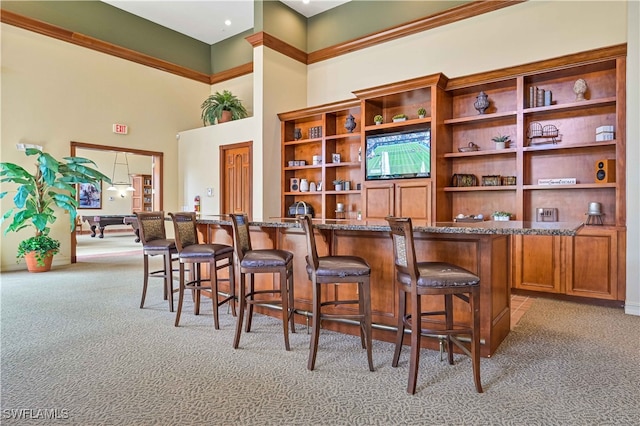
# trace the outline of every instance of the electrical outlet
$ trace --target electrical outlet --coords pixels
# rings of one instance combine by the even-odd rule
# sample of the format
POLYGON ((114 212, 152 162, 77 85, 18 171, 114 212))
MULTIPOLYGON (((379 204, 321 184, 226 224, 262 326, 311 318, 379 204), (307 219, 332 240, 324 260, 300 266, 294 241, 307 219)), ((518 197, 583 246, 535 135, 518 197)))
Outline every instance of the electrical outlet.
POLYGON ((558 212, 557 208, 536 208, 536 218, 538 222, 557 222, 558 212))
POLYGON ((213 195, 213 188, 207 188, 207 195, 208 197, 212 197, 213 195))

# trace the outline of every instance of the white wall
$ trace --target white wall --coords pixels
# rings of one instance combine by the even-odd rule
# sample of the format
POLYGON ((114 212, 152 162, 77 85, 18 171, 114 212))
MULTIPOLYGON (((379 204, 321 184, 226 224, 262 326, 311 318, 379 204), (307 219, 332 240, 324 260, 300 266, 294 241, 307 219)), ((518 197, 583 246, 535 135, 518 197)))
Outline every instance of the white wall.
POLYGON ((240 94, 246 93, 249 88, 253 88, 254 92, 253 96, 245 96, 240 99, 252 99, 254 103, 250 107, 254 115, 250 118, 179 132, 179 193, 180 207, 193 212, 193 200, 196 195, 201 196, 201 211, 203 216, 220 214, 221 210, 220 190, 219 151, 220 146, 253 141, 253 207, 252 216, 255 221, 280 216, 281 166, 280 124, 276 113, 304 107, 306 98, 306 67, 293 59, 260 45, 254 49, 254 70, 253 74, 224 82, 213 87, 211 92, 227 90, 240 94), (208 187, 214 188, 214 197, 206 197, 208 187))
MULTIPOLYGON (((70 155, 70 141, 164 152, 164 209, 169 211, 178 209, 177 184, 178 179, 176 134, 181 130, 200 127, 200 104, 210 92, 210 86, 184 78, 8 25, 1 24, 1 133, 0 146, 2 160, 28 166, 31 160, 16 150, 15 144, 19 142, 40 144, 56 158, 70 155), (113 123, 128 124, 129 135, 117 135, 112 132, 113 123)), ((24 262, 16 265, 15 254, 19 241, 31 235, 29 230, 2 235, 1 244, 1 270, 26 269, 24 262)), ((70 263, 70 229, 67 215, 59 219, 52 227, 52 236, 62 242, 61 253, 54 258, 54 265, 70 263)), ((1 201, 1 211, 5 212, 12 207, 10 194, 1 201)), ((15 190, 13 186, 3 185, 1 190, 15 190)), ((99 170, 111 174, 111 166, 99 170)))
POLYGON ((177 210, 193 211, 195 195, 199 195, 201 199, 201 212, 202 216, 220 214, 220 169, 219 146, 249 141, 256 139, 256 117, 250 117, 245 119, 179 132, 178 169, 178 182, 179 186, 178 195, 179 204, 177 210), (214 188, 213 197, 207 197, 207 188, 214 188))
POLYGON ((640 315, 640 224, 637 219, 640 211, 640 138, 640 93, 640 2, 633 1, 628 3, 628 10, 627 83, 627 196, 627 280, 626 284, 627 290, 625 305, 625 313, 640 315))
POLYGON ((626 42, 626 2, 620 1, 581 2, 565 1, 530 1, 520 4, 413 35, 332 59, 310 65, 308 75, 308 101, 311 106, 354 97, 351 92, 388 83, 441 72, 450 78, 522 64, 592 49, 626 42))

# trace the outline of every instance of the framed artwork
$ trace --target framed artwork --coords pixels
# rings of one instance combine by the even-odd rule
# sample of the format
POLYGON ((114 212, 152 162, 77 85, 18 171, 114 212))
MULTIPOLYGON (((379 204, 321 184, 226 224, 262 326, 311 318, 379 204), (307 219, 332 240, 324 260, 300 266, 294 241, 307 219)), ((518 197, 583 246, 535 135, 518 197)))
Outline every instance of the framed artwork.
POLYGON ((101 209, 101 193, 100 188, 92 184, 86 183, 80 183, 77 193, 78 201, 78 208, 83 209, 101 209))

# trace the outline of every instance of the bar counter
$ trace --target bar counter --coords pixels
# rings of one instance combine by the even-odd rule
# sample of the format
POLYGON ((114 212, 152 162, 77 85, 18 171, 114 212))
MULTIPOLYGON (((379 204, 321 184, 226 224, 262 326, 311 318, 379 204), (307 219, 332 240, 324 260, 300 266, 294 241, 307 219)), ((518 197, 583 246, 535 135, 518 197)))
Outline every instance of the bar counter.
MULTIPOLYGON (((417 220, 413 222, 418 261, 440 261, 453 263, 467 269, 480 277, 481 296, 481 356, 490 358, 510 331, 510 306, 511 268, 510 249, 511 235, 547 235, 574 236, 583 223, 497 221, 471 222, 447 222, 432 224, 417 220)), ((313 219, 319 255, 357 255, 366 259, 372 267, 371 281, 374 339, 393 342, 399 314, 397 310, 398 293, 396 288, 392 241, 389 235, 389 227, 385 220, 343 220, 313 219)), ((250 221, 252 248, 278 248, 294 252, 294 292, 297 323, 307 323, 311 309, 311 287, 305 268, 306 244, 302 229, 294 218, 276 218, 263 221, 250 221)), ((198 226, 204 241, 233 244, 231 222, 224 216, 203 216, 198 218, 198 226)), ((342 298, 356 298, 356 286, 344 285, 328 285, 323 297, 338 295, 342 298)), ((358 334, 358 327, 352 324, 328 322, 322 327, 350 334, 358 334)), ((470 315, 464 304, 455 303, 456 321, 467 321, 470 315)), ((257 286, 271 287, 278 284, 268 273, 255 281, 257 286)), ((423 339, 423 347, 438 349, 437 339, 423 339)), ((426 303, 425 309, 438 309, 441 304, 440 300, 426 303)), ((263 310, 267 315, 273 311, 263 310)))

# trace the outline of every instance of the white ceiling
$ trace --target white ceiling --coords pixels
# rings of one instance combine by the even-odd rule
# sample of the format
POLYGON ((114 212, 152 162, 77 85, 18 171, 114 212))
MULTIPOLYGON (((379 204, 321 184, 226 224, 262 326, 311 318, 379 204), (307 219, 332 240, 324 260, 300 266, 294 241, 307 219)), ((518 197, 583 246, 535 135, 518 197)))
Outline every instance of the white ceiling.
MULTIPOLYGON (((208 44, 213 44, 230 37, 253 28, 253 0, 106 0, 101 0, 113 6, 208 44), (231 26, 224 25, 227 19, 231 21, 231 26)), ((301 0, 279 0, 307 18, 345 3, 351 0, 310 0, 307 5, 301 0)))

